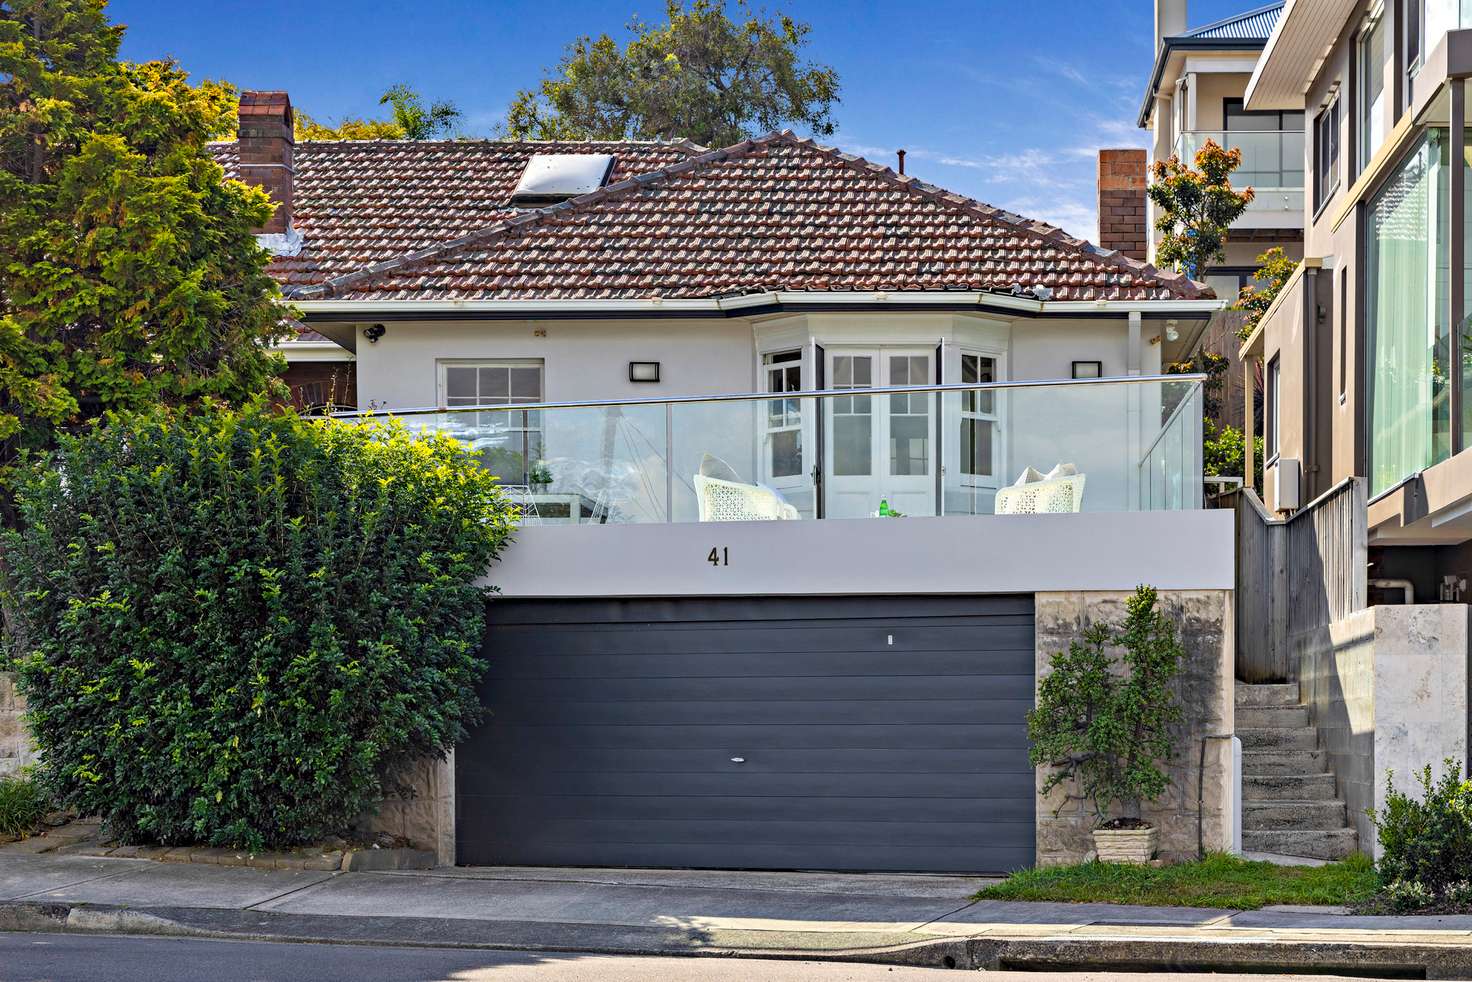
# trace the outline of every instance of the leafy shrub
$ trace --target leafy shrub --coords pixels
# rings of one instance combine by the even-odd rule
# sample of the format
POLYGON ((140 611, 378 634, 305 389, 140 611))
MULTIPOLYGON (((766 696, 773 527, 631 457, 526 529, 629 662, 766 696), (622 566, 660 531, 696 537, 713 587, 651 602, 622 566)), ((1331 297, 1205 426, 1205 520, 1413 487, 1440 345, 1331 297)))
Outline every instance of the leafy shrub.
POLYGON ((23 777, 2 777, 0 781, 0 837, 10 838, 27 835, 33 830, 48 810, 47 798, 39 784, 31 779, 23 777))
POLYGON ((1040 792, 1045 795, 1065 784, 1072 786, 1058 810, 1071 801, 1088 800, 1101 824, 1115 805, 1123 806, 1127 818, 1138 818, 1141 803, 1157 798, 1169 787, 1169 778, 1158 764, 1175 756, 1170 729, 1182 714, 1170 686, 1184 654, 1173 624, 1159 610, 1156 590, 1141 585, 1127 601, 1125 622, 1117 633, 1100 624, 1091 625, 1069 650, 1052 655, 1048 674, 1039 683, 1036 708, 1027 716, 1032 765, 1053 767, 1040 792), (1122 650, 1120 670, 1116 672, 1111 648, 1122 650))
POLYGON ((1461 762, 1447 758, 1441 779, 1434 781, 1430 764, 1416 776, 1422 790, 1421 800, 1395 790, 1387 777, 1386 805, 1380 814, 1371 814, 1383 854, 1376 869, 1385 887, 1409 891, 1411 883, 1423 887, 1429 896, 1442 898, 1472 870, 1472 781, 1461 778, 1461 762))
POLYGON ((485 614, 485 589, 477 585, 512 530, 514 513, 494 479, 450 438, 412 436, 397 424, 304 419, 255 406, 238 413, 208 404, 193 413, 160 409, 133 416, 112 416, 16 471, 18 527, 4 536, 29 720, 41 753, 40 775, 64 807, 104 817, 110 832, 127 842, 206 843, 255 849, 311 840, 339 828, 381 799, 384 778, 411 759, 442 752, 462 737, 479 710, 472 688, 484 668, 477 655, 485 614))

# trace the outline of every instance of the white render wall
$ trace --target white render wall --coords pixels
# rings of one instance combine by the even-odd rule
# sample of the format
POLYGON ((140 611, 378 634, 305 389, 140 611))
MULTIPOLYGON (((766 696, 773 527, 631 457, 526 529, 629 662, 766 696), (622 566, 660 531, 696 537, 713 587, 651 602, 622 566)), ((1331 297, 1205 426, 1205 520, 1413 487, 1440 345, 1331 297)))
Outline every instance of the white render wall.
POLYGON ((1142 583, 1164 590, 1232 591, 1234 584, 1234 515, 1228 510, 1176 511, 878 519, 628 525, 544 525, 523 527, 486 581, 508 597, 558 597, 888 595, 1127 591, 1142 583), (708 561, 712 549, 717 550, 718 566, 708 561))
POLYGON ((812 340, 831 348, 844 345, 910 345, 927 348, 945 344, 947 361, 953 365, 955 351, 982 343, 1002 350, 1005 380, 1069 379, 1073 361, 1101 360, 1105 375, 1154 374, 1160 371, 1162 345, 1149 343, 1165 329, 1162 321, 1145 321, 1141 366, 1128 364, 1127 316, 1086 319, 1038 319, 906 312, 884 313, 859 312, 788 316, 760 319, 663 319, 387 322, 383 339, 369 344, 357 325, 356 358, 360 407, 396 410, 440 405, 437 363, 442 360, 539 359, 544 362, 547 401, 585 401, 752 392, 758 388, 757 337, 774 335, 812 340), (657 384, 633 384, 627 379, 629 361, 660 361, 661 381, 657 384))

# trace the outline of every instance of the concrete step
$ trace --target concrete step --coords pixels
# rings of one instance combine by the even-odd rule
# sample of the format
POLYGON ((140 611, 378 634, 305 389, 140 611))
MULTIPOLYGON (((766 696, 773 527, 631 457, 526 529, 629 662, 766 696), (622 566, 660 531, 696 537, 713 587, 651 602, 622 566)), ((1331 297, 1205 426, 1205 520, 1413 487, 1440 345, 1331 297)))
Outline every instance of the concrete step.
POLYGON ((1258 801, 1292 800, 1297 801, 1331 801, 1337 799, 1334 775, 1329 773, 1245 774, 1246 763, 1244 754, 1243 799, 1258 801))
POLYGON ((1240 728, 1293 727, 1305 727, 1309 725, 1309 716, 1307 707, 1238 707, 1235 712, 1236 726, 1240 728))
POLYGON ((1280 799, 1270 800, 1259 800, 1248 798, 1244 795, 1242 820, 1244 829, 1265 830, 1301 829, 1306 830, 1338 829, 1346 827, 1346 808, 1343 802, 1338 800, 1325 801, 1280 799))
POLYGON ((1242 761, 1244 778, 1248 776, 1321 774, 1327 772, 1328 760, 1325 752, 1318 750, 1243 750, 1242 761))
POLYGON ((1317 749, 1317 735, 1315 729, 1308 727, 1249 727, 1237 726, 1236 735, 1241 739, 1244 750, 1303 751, 1317 749))
POLYGON ((1249 852, 1262 852, 1280 855, 1328 860, 1343 859, 1354 853, 1357 847, 1357 834, 1352 828, 1314 830, 1243 830, 1243 850, 1249 852))
POLYGON ((1277 684, 1255 684, 1237 683, 1235 687, 1235 704, 1239 709, 1252 707, 1295 706, 1300 704, 1299 686, 1295 683, 1277 684))

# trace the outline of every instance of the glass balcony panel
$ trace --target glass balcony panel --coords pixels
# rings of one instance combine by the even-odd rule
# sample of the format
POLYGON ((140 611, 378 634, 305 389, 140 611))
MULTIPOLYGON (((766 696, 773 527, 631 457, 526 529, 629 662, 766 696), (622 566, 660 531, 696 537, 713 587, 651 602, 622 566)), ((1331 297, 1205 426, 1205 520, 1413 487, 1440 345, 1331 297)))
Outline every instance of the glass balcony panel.
POLYGON ((1242 163, 1232 176, 1233 187, 1251 186, 1255 189, 1302 189, 1304 185, 1305 133, 1301 131, 1195 130, 1181 133, 1176 145, 1176 154, 1188 164, 1198 151, 1210 140, 1228 149, 1239 149, 1242 154, 1242 163))
POLYGON ((1201 508, 1201 382, 1189 376, 1037 384, 982 383, 772 396, 761 395, 601 405, 493 407, 406 414, 400 418, 410 429, 445 434, 467 445, 507 486, 528 524, 700 522, 1128 511, 1201 508))

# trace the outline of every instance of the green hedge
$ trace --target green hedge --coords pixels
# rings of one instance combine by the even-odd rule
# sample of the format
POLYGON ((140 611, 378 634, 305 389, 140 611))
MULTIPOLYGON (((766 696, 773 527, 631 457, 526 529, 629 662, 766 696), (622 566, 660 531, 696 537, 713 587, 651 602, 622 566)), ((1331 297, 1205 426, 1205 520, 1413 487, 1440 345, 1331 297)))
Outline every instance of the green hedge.
POLYGON ((109 831, 127 842, 196 843, 252 848, 304 842, 340 828, 382 798, 383 776, 409 760, 451 748, 479 712, 473 689, 484 668, 477 655, 485 614, 483 578, 514 528, 514 512, 496 482, 452 439, 413 436, 395 424, 307 420, 255 406, 236 413, 210 405, 189 413, 166 410, 109 419, 17 469, 18 528, 3 535, 21 681, 41 758, 40 775, 60 805, 105 818, 109 831))

